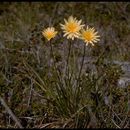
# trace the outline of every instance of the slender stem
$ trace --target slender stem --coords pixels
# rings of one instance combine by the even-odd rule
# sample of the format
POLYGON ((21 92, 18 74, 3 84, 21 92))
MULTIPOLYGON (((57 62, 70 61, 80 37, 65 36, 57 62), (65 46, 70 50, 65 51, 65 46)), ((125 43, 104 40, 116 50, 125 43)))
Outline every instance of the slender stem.
POLYGON ((86 45, 85 43, 84 45, 83 56, 80 69, 79 74, 77 80, 77 85, 75 89, 75 95, 74 93, 76 101, 76 103, 75 101, 76 108, 78 104, 77 103, 78 99, 76 98, 79 98, 79 93, 80 89, 79 85, 80 87, 80 78, 83 66, 85 57, 86 45))
POLYGON ((72 78, 73 78, 74 70, 73 71, 75 63, 74 58, 74 51, 73 46, 71 50, 73 54, 73 65, 71 65, 71 71, 69 79, 69 82, 71 82, 72 78))
POLYGON ((61 80, 60 79, 59 72, 57 70, 55 62, 55 58, 53 50, 53 47, 50 40, 49 45, 50 43, 51 52, 54 62, 54 68, 57 74, 57 76, 59 80, 60 82, 61 80))
POLYGON ((50 25, 54 25, 55 19, 55 15, 57 15, 58 8, 60 7, 60 3, 56 3, 54 8, 53 11, 51 18, 50 25))
POLYGON ((27 104, 28 108, 31 107, 32 96, 33 84, 32 78, 30 78, 31 82, 30 87, 30 92, 29 94, 28 105, 27 104))
POLYGON ((70 56, 71 48, 72 43, 70 41, 69 45, 68 50, 67 62, 66 67, 66 74, 68 77, 69 80, 69 60, 70 56))
POLYGON ((80 69, 77 82, 81 81, 80 80, 80 78, 83 66, 85 57, 86 45, 85 43, 84 45, 84 49, 83 56, 80 69))

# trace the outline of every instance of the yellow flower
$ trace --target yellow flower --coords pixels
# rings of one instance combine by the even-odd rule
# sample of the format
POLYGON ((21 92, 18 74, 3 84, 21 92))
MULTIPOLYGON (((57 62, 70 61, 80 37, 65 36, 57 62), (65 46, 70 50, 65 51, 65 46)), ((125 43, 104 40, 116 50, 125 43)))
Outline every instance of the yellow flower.
POLYGON ((42 31, 43 36, 49 41, 56 36, 57 32, 57 30, 56 32, 54 27, 48 27, 48 28, 42 31))
POLYGON ((99 37, 101 36, 97 35, 97 31, 96 33, 94 28, 89 28, 87 25, 87 28, 82 30, 81 33, 81 39, 85 41, 83 42, 86 42, 87 46, 89 43, 93 45, 91 46, 94 46, 94 42, 95 42, 99 41, 99 37))
POLYGON ((79 38, 80 34, 80 32, 79 32, 82 28, 84 25, 81 25, 82 20, 79 20, 79 21, 75 18, 72 16, 71 15, 68 19, 68 21, 65 19, 64 18, 65 24, 66 25, 60 24, 62 29, 63 29, 63 32, 66 33, 62 36, 67 36, 67 39, 72 39, 73 41, 75 37, 78 38, 79 38))

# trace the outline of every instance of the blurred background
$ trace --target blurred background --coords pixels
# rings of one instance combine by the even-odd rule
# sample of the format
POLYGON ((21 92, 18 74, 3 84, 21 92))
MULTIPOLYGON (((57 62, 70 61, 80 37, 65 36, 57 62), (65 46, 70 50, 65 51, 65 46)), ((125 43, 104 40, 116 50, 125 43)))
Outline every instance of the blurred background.
MULTIPOLYGON (((61 36, 63 35, 59 23, 64 23, 64 19, 67 19, 71 14, 79 20, 82 19, 83 23, 92 27, 94 27, 101 37, 99 42, 93 47, 89 46, 87 47, 85 61, 86 65, 84 68, 84 73, 91 72, 92 74, 95 70, 91 62, 98 58, 96 65, 98 66, 97 73, 101 75, 105 73, 109 77, 105 77, 104 84, 116 86, 113 92, 117 99, 121 98, 117 105, 114 110, 122 117, 114 121, 120 123, 119 127, 129 127, 128 123, 130 123, 126 117, 126 109, 130 107, 128 104, 129 99, 128 96, 128 87, 130 83, 130 2, 0 2, 0 95, 19 119, 23 127, 34 128, 32 127, 41 128, 44 123, 53 122, 52 117, 56 119, 61 119, 61 117, 56 115, 52 111, 52 106, 44 105, 44 94, 39 87, 37 87, 32 79, 35 79, 35 75, 28 69, 24 65, 23 61, 25 61, 34 68, 37 73, 41 78, 46 77, 51 77, 51 73, 47 71, 53 62, 49 57, 49 52, 50 48, 42 34, 42 30, 49 26, 53 26, 60 32, 54 40, 54 51, 57 63, 60 69, 64 68, 63 63, 65 62, 67 51, 67 41, 61 36), (124 107, 118 112, 116 111, 119 106, 122 107, 124 102, 124 107)), ((0 127, 11 128, 16 127, 15 123, 2 105, 0 103, 0 127)), ((81 41, 75 41, 73 47, 76 54, 79 58, 77 62, 80 64, 83 51, 83 45, 81 41)), ((103 125, 103 123, 99 121, 95 127, 107 127, 118 128, 115 124, 109 121, 103 125)), ((67 127, 90 127, 85 125, 72 125, 72 123, 67 127)), ((58 125, 54 124, 55 127, 62 127, 62 119, 58 125)), ((108 101, 107 97, 109 95, 107 92, 104 102, 108 101)), ((108 115, 107 111, 104 107, 104 113, 108 115)), ((101 118, 95 114, 96 118, 101 118)))

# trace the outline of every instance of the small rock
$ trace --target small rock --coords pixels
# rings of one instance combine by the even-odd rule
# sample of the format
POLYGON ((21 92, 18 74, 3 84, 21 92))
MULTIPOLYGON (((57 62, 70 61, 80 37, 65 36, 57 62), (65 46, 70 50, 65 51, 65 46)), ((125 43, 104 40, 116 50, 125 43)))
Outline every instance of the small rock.
POLYGON ((118 81, 118 86, 122 88, 126 88, 129 84, 130 86, 130 78, 126 77, 121 77, 118 81))

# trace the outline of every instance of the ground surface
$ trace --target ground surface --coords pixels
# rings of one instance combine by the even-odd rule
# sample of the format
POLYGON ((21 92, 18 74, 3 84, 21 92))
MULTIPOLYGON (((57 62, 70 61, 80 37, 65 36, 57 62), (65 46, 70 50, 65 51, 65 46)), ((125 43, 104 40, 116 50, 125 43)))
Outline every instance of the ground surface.
POLYGON ((45 3, 36 2, 24 3, 11 2, 9 3, 1 3, 0 6, 0 102, 1 100, 0 109, 0 128, 15 128, 19 127, 32 128, 107 128, 130 128, 130 76, 129 78, 130 70, 130 3, 124 2, 107 2, 81 3, 69 2, 64 3, 60 2, 56 3, 44 2, 45 3), (53 50, 54 50, 56 69, 53 63, 53 59, 50 53, 50 47, 42 35, 41 31, 50 25, 55 27, 60 32, 62 32, 59 23, 64 23, 64 18, 68 18, 71 14, 78 19, 82 19, 86 25, 94 27, 99 33, 101 37, 100 42, 96 43, 94 47, 87 46, 84 64, 80 78, 77 80, 77 75, 79 74, 83 53, 83 42, 74 40, 72 49, 73 48, 70 55, 71 59, 69 63, 71 77, 65 74, 66 61, 68 52, 68 47, 69 41, 66 40, 61 33, 53 40, 53 50), (57 72, 59 72, 59 78, 57 77, 57 72), (14 119, 12 113, 13 113, 16 119, 14 119), (77 82, 78 80, 78 87, 77 87, 77 82))

